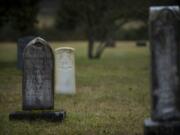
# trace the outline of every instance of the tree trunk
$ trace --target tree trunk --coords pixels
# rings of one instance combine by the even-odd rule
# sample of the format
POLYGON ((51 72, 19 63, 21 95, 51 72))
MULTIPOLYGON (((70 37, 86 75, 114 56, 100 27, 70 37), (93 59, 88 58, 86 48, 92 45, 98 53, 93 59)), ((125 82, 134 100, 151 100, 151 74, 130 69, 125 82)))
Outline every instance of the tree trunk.
POLYGON ((94 37, 92 33, 90 32, 89 31, 88 38, 88 57, 89 59, 93 59, 94 58, 93 54, 94 46, 94 37))
POLYGON ((105 43, 100 43, 98 49, 97 47, 96 53, 94 57, 97 59, 99 59, 101 56, 104 50, 107 46, 107 42, 103 42, 105 43))

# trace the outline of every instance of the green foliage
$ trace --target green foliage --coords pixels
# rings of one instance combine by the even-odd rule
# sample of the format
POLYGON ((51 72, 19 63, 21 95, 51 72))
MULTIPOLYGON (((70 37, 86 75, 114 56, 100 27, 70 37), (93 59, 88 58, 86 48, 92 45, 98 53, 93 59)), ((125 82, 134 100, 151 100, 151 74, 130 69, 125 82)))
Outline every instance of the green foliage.
MULTIPOLYGON (((91 33, 93 33, 94 38, 99 39, 103 39, 110 36, 114 36, 119 37, 119 35, 115 35, 115 34, 123 24, 133 21, 143 21, 146 25, 148 20, 149 6, 154 5, 174 5, 178 3, 177 0, 60 0, 60 4, 57 20, 57 24, 59 29, 63 31, 64 30, 72 31, 80 28, 84 28, 84 33, 88 34, 87 32, 91 31, 91 33)), ((126 38, 129 39, 133 39, 136 30, 131 30, 129 31, 125 31, 125 34, 133 35, 126 38), (133 32, 131 34, 130 31, 131 31, 133 32)), ((121 34, 122 31, 118 31, 118 34, 121 34)), ((143 27, 141 29, 136 31, 142 31, 143 27)), ((147 33, 147 30, 143 30, 143 31, 147 33)), ((138 37, 137 35, 136 38, 138 37)))
POLYGON ((129 21, 138 20, 147 21, 149 1, 139 0, 132 4, 133 0, 75 0, 77 1, 71 0, 60 0, 60 4, 57 21, 57 25, 60 29, 61 30, 72 30, 78 27, 84 27, 84 29, 86 33, 90 31, 97 39, 103 39, 110 36, 119 27, 123 24, 129 21))

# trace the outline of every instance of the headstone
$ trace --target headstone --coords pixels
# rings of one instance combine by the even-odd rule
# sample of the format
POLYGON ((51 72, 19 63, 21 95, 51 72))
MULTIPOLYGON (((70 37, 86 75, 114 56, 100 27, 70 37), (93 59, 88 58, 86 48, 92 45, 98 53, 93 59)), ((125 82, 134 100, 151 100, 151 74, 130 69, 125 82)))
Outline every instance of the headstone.
POLYGON ((151 66, 152 82, 152 91, 151 89, 152 97, 152 108, 151 119, 145 120, 145 135, 180 135, 180 28, 180 10, 178 6, 161 6, 159 7, 151 7, 150 10, 149 25, 150 23, 150 33, 151 55, 151 60, 152 68, 151 66))
POLYGON ((55 68, 55 79, 56 77, 55 85, 55 89, 57 93, 68 94, 75 94, 76 90, 75 85, 75 74, 74 53, 74 49, 69 47, 63 47, 55 50, 55 68))
POLYGON ((54 58, 52 50, 49 45, 45 41, 40 39, 41 38, 37 38, 35 41, 34 39, 32 43, 25 48, 23 57, 24 57, 23 79, 23 107, 25 110, 28 109, 52 109, 53 107, 53 103, 54 99, 53 94, 53 85, 54 63, 54 58))
POLYGON ((54 107, 54 57, 53 52, 51 48, 47 42, 41 38, 37 37, 28 44, 25 49, 23 55, 24 60, 23 71, 23 81, 22 88, 23 98, 22 96, 23 102, 23 112, 17 112, 10 114, 10 119, 30 119, 28 120, 37 119, 42 119, 59 120, 63 120, 65 113, 64 111, 56 112, 51 111, 54 107), (33 110, 39 110, 39 113, 38 111, 34 112, 31 111, 33 110), (49 111, 44 111, 44 110, 48 110, 49 111))
POLYGON ((36 37, 32 36, 26 36, 28 37, 23 37, 19 39, 18 38, 17 47, 17 68, 22 70, 23 64, 23 55, 24 49, 30 41, 34 39, 36 37))

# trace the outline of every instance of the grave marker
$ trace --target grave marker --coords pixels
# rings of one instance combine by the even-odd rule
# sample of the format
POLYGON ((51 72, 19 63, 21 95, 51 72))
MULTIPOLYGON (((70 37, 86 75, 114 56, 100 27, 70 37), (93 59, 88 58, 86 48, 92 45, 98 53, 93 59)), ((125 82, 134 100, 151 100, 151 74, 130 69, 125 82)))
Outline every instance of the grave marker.
POLYGON ((41 38, 37 37, 28 44, 25 49, 23 55, 24 56, 23 77, 22 91, 23 95, 23 110, 25 110, 21 112, 17 112, 10 114, 10 119, 26 119, 30 120, 39 119, 51 120, 55 121, 59 121, 63 120, 65 116, 65 112, 64 111, 60 111, 56 112, 51 111, 54 107, 54 57, 53 52, 51 48, 47 42, 41 38), (35 112, 31 111, 34 110, 39 110, 35 112))
POLYGON ((74 57, 74 49, 69 47, 63 47, 55 50, 56 66, 55 67, 55 76, 56 80, 55 85, 55 89, 57 93, 68 94, 75 94, 76 90, 75 89, 75 74, 74 57))
POLYGON ((178 6, 159 6, 157 7, 150 7, 150 16, 149 20, 150 28, 151 55, 152 73, 152 91, 151 89, 152 97, 152 110, 151 119, 146 119, 144 127, 145 129, 145 135, 180 135, 180 129, 179 131, 180 125, 180 33, 179 29, 180 17, 180 10, 178 6))
POLYGON ((30 45, 29 45, 25 48, 23 57, 24 57, 23 79, 23 107, 25 110, 32 109, 52 109, 53 107, 53 103, 54 99, 53 92, 54 82, 53 78, 54 70, 54 58, 52 50, 47 43, 39 38, 36 38, 36 40, 33 40, 30 45))

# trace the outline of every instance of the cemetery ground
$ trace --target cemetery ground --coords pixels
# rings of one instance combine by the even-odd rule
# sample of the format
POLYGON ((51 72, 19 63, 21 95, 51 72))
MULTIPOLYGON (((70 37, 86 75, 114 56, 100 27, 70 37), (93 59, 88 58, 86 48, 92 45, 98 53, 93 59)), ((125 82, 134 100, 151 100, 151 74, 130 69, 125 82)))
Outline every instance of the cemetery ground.
POLYGON ((149 47, 136 47, 134 42, 118 42, 116 48, 107 48, 104 53, 101 59, 97 60, 87 60, 87 47, 86 42, 54 42, 50 43, 54 48, 66 46, 75 48, 76 72, 76 79, 77 91, 76 95, 69 96, 65 95, 55 95, 55 110, 64 109, 68 113, 64 123, 40 121, 9 121, 8 114, 21 109, 22 97, 21 98, 22 86, 22 72, 16 68, 16 43, 0 43, 0 135, 143 135, 143 122, 145 118, 149 117, 150 107, 150 88, 149 84, 150 80, 149 73, 150 72, 149 65, 149 47))

